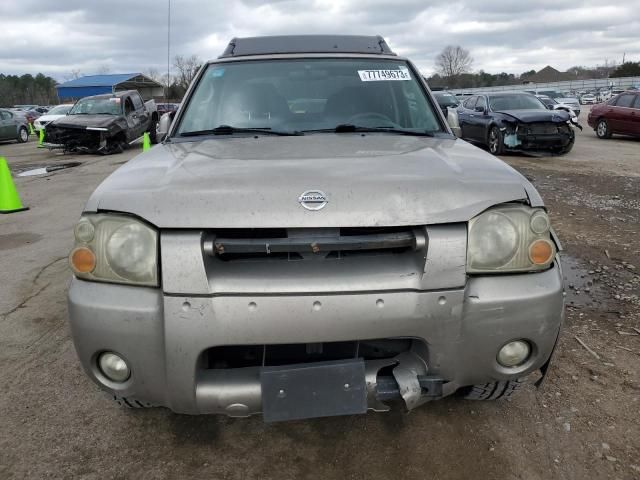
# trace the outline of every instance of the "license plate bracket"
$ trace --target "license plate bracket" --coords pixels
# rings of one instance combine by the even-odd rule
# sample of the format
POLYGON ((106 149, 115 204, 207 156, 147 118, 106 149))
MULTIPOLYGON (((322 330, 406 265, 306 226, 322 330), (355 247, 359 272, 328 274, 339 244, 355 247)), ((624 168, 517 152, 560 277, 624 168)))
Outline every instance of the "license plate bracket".
POLYGON ((367 413, 367 396, 364 361, 360 359, 345 360, 266 367, 262 368, 260 374, 262 393, 262 409, 265 422, 272 422, 321 417, 367 413))

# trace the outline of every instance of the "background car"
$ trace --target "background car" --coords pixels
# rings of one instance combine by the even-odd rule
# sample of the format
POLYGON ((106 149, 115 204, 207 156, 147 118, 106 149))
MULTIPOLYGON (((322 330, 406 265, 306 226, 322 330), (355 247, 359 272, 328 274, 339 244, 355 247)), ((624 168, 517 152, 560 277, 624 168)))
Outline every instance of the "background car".
POLYGON ((581 111, 579 103, 573 104, 562 103, 550 97, 543 95, 536 95, 536 97, 546 105, 548 109, 553 110, 564 110, 572 114, 573 116, 578 117, 581 111))
POLYGON ((460 99, 453 94, 447 91, 438 91, 432 92, 439 106, 443 112, 446 118, 448 113, 447 109, 450 107, 453 108, 457 108, 460 103, 460 99))
POLYGON ((11 111, 7 109, 0 109, 0 141, 15 140, 20 143, 24 143, 28 141, 28 126, 26 117, 18 111, 11 111))
POLYGON ((566 106, 576 112, 576 115, 579 115, 580 111, 580 102, 577 96, 573 95, 569 92, 560 92, 553 90, 539 90, 533 93, 537 95, 543 95, 549 97, 553 99, 560 104, 566 106))
POLYGON ((24 111, 33 109, 38 107, 38 105, 30 104, 22 104, 18 105, 14 105, 13 108, 13 109, 20 110, 24 111))
POLYGON ((635 136, 640 137, 640 91, 626 91, 604 103, 594 106, 591 110, 588 117, 588 123, 595 131, 597 136, 602 139, 611 138, 611 134, 617 134, 635 136))
POLYGON ((71 108, 73 107, 73 104, 63 104, 54 107, 45 114, 35 120, 33 124, 36 131, 38 131, 42 129, 48 124, 54 120, 66 116, 71 108))
POLYGON ((156 105, 159 117, 166 113, 174 111, 177 111, 179 104, 175 103, 158 103, 156 105))
POLYGON ((596 104, 597 100, 595 95, 591 93, 587 93, 587 94, 581 96, 581 103, 584 105, 596 104))

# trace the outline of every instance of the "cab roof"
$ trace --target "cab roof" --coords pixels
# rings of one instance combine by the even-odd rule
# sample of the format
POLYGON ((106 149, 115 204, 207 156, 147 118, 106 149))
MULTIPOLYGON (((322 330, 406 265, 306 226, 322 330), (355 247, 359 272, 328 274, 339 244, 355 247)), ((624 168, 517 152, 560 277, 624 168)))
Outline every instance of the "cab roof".
POLYGON ((382 36, 329 35, 293 35, 291 36, 272 36, 237 38, 232 39, 223 53, 219 58, 225 58, 258 55, 309 53, 346 53, 392 55, 396 55, 387 44, 382 36))

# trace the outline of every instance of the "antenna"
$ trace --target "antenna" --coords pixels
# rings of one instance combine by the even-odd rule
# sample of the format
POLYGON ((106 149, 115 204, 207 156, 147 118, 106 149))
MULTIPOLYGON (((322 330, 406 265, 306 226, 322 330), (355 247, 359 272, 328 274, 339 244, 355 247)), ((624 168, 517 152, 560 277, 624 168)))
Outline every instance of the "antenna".
POLYGON ((168 93, 170 85, 170 22, 171 14, 170 16, 171 6, 171 0, 166 0, 168 1, 167 29, 167 75, 164 98, 165 104, 168 103, 167 96, 168 98, 168 93))

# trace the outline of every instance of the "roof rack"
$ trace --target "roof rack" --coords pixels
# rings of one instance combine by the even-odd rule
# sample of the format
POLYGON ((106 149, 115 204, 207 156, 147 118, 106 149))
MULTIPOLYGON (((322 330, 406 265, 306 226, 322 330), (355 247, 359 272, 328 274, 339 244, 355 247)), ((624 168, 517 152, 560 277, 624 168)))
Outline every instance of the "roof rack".
POLYGON ((229 43, 223 54, 219 58, 237 57, 242 56, 299 53, 356 53, 363 54, 396 55, 381 36, 328 35, 294 35, 292 36, 273 36, 238 38, 233 38, 229 43))

